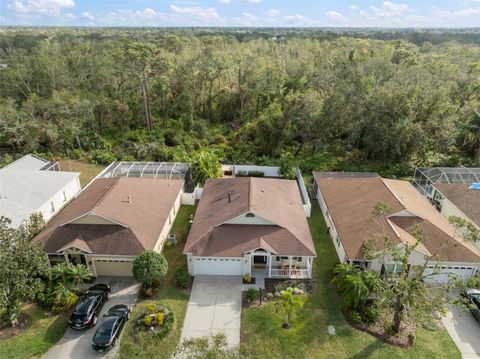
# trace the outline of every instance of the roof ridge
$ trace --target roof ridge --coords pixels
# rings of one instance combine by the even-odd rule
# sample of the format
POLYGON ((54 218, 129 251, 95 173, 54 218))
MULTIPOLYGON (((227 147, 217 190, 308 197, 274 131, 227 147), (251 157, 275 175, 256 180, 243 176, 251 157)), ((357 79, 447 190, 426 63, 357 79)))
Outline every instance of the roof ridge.
POLYGON ((113 183, 109 186, 107 191, 94 203, 90 211, 88 212, 91 212, 95 210, 95 208, 97 208, 105 198, 117 184, 119 181, 120 177, 117 177, 113 183))
POLYGON ((379 177, 384 185, 397 200, 400 204, 402 207, 403 205, 404 210, 408 210, 407 206, 405 204, 393 190, 386 182, 384 178, 383 177, 379 177))

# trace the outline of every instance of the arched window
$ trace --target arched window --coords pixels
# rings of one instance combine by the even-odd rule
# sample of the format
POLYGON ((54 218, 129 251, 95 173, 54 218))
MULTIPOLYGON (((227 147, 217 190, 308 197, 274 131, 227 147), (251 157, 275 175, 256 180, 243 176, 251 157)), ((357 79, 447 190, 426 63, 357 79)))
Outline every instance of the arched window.
POLYGON ((252 213, 247 213, 246 216, 247 217, 251 218, 256 216, 252 213))

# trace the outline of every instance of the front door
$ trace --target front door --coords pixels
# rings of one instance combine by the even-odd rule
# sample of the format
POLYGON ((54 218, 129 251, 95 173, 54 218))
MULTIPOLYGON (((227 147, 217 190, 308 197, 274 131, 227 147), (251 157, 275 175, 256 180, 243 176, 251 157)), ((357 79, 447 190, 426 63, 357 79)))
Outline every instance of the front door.
POLYGON ((86 265, 86 260, 84 255, 82 254, 68 254, 68 256, 69 262, 76 265, 81 264, 86 265))
POLYGON ((253 258, 254 269, 255 268, 266 268, 267 266, 267 256, 265 255, 255 255, 253 258))

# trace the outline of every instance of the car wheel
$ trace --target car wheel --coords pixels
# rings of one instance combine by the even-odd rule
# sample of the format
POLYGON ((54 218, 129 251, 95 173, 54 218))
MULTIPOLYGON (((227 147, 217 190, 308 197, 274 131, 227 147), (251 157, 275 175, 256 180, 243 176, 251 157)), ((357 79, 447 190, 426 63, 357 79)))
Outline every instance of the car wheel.
POLYGON ((117 339, 115 338, 112 343, 112 345, 111 343, 112 348, 116 346, 117 339))
POLYGON ((94 315, 92 322, 92 326, 95 326, 97 324, 98 320, 98 319, 97 315, 94 315))
POLYGON ((108 301, 111 297, 111 293, 109 291, 107 295, 107 299, 108 301))
POLYGON ((130 318, 131 314, 132 313, 128 312, 126 317, 128 321, 130 318))

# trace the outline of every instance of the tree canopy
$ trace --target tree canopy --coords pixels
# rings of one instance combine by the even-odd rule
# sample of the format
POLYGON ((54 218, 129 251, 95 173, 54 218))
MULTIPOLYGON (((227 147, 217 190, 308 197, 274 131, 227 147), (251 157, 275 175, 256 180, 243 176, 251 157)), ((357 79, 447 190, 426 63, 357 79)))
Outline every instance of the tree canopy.
POLYGON ((480 102, 480 48, 473 40, 460 44, 448 39, 472 38, 469 34, 460 32, 442 33, 351 31, 332 33, 318 30, 265 31, 189 30, 94 30, 43 29, 27 30, 8 30, 1 39, 0 113, 0 150, 13 154, 35 152, 54 156, 89 157, 95 160, 130 159, 156 161, 188 161, 193 154, 207 148, 222 154, 224 160, 237 163, 281 164, 281 154, 292 153, 301 169, 357 170, 366 169, 400 175, 409 174, 413 165, 472 165, 480 161, 479 122, 480 102))

